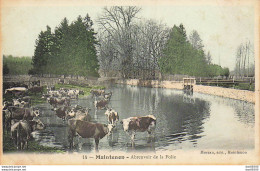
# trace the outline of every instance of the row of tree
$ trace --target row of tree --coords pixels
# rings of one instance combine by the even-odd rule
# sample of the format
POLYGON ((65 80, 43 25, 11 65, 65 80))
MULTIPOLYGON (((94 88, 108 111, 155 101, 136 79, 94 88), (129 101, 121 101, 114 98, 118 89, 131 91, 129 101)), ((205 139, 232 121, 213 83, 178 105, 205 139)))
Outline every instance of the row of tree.
POLYGON ((151 20, 139 19, 137 16, 141 9, 141 8, 130 6, 132 7, 105 7, 102 14, 97 20, 100 30, 98 39, 100 43, 98 47, 98 56, 101 72, 104 76, 119 75, 125 78, 133 77, 150 78, 156 78, 156 73, 160 72, 164 74, 180 74, 194 76, 210 76, 229 75, 229 71, 228 68, 223 68, 217 65, 211 63, 211 56, 209 52, 206 54, 203 49, 203 44, 198 32, 193 30, 188 39, 186 34, 185 27, 181 24, 170 29, 164 24, 151 20))
POLYGON ((48 25, 46 31, 41 31, 36 41, 36 45, 34 55, 32 58, 33 67, 28 74, 47 74, 70 75, 77 75, 88 76, 86 75, 97 76, 98 74, 98 63, 95 45, 97 44, 94 31, 92 27, 93 23, 88 14, 83 19, 80 15, 75 21, 73 21, 70 25, 68 20, 65 18, 61 21, 60 25, 52 32, 51 28, 48 25))
POLYGON ((238 46, 236 53, 236 58, 235 75, 238 76, 243 77, 248 76, 246 77, 252 76, 250 77, 254 76, 255 71, 254 58, 254 54, 253 45, 252 45, 249 40, 248 42, 242 43, 238 46))
POLYGON ((98 34, 94 33, 93 22, 87 14, 84 18, 80 16, 70 24, 66 17, 61 21, 60 25, 53 30, 48 26, 46 31, 40 32, 36 44, 34 55, 32 59, 33 68, 30 70, 29 74, 51 74, 66 75, 97 76, 99 72, 103 76, 120 76, 124 78, 131 78, 154 79, 158 78, 159 73, 166 74, 180 74, 194 76, 201 76, 210 77, 229 74, 229 70, 211 63, 211 56, 209 52, 205 53, 203 49, 203 43, 197 31, 193 30, 188 38, 184 25, 180 24, 179 26, 174 25, 171 29, 164 24, 153 20, 141 19, 137 17, 142 8, 134 6, 122 7, 120 6, 104 7, 102 14, 98 17, 97 22, 99 27, 98 34))
POLYGON ((31 57, 15 57, 11 55, 5 56, 7 55, 3 55, 3 73, 4 75, 8 74, 13 75, 24 75, 28 74, 28 72, 32 67, 32 63, 31 65, 32 59, 31 57))

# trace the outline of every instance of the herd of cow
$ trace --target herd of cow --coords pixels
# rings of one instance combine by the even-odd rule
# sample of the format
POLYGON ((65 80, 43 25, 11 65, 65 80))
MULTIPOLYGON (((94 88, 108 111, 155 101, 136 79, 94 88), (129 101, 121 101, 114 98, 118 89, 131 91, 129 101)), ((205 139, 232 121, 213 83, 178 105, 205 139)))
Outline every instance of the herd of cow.
MULTIPOLYGON (((112 92, 105 92, 105 90, 97 89, 92 89, 91 94, 94 101, 95 111, 100 110, 105 110, 105 114, 109 123, 105 124, 93 122, 90 115, 90 108, 83 107, 79 105, 71 106, 70 101, 73 99, 78 99, 79 95, 84 95, 84 91, 73 89, 60 88, 59 90, 55 90, 55 86, 47 86, 47 93, 41 95, 50 105, 57 116, 68 123, 68 138, 70 150, 74 147, 73 141, 74 137, 79 136, 83 138, 94 138, 96 151, 98 148, 99 140, 103 138, 104 136, 112 134, 115 127, 119 120, 119 114, 114 109, 107 107, 112 96, 112 92)), ((35 119, 40 115, 40 110, 30 106, 30 96, 24 96, 28 90, 23 87, 15 87, 6 90, 5 93, 13 93, 16 98, 12 98, 12 102, 5 100, 3 107, 3 113, 4 129, 11 132, 11 137, 17 149, 23 149, 28 148, 28 142, 33 131, 45 129, 45 125, 39 119, 35 119)), ((131 117, 124 119, 120 122, 123 126, 123 130, 130 134, 133 143, 135 137, 135 133, 139 131, 142 132, 147 131, 149 135, 154 131, 156 124, 156 118, 152 115, 146 115, 148 116, 136 117, 131 117)), ((39 93, 44 91, 31 91, 34 93, 39 93)))

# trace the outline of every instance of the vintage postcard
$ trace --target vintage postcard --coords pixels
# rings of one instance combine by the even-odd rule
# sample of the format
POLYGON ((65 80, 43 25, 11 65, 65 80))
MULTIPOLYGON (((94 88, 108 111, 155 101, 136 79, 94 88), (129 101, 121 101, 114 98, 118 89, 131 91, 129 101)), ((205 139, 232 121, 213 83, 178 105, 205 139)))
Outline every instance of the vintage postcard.
POLYGON ((259 0, 203 0, 195 1, 159 0, 93 1, 45 0, 41 1, 33 0, 1 0, 1 84, 2 90, 0 94, 2 107, 0 139, 0 165, 210 165, 260 165, 259 131, 259 0))

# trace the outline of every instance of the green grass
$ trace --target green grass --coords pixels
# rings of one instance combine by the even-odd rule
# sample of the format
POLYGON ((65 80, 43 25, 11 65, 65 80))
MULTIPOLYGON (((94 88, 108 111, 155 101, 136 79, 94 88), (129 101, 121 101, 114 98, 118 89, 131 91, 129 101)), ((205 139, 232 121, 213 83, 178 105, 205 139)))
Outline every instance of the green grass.
POLYGON ((252 91, 255 91, 255 84, 251 84, 250 86, 250 83, 240 83, 233 88, 237 89, 246 90, 252 91))
MULTIPOLYGON (((56 84, 55 87, 56 90, 59 90, 60 88, 77 89, 82 90, 84 91, 84 95, 80 95, 79 97, 82 97, 90 94, 91 89, 105 89, 105 87, 103 86, 82 86, 74 85, 60 84, 56 84)), ((35 93, 30 93, 27 95, 31 97, 31 106, 34 106, 38 104, 45 103, 46 101, 47 100, 42 98, 42 93, 38 93, 34 94, 35 93)), ((16 98, 13 95, 9 94, 4 94, 3 99, 3 101, 12 101, 13 98, 16 98)), ((46 95, 47 91, 46 86, 44 86, 43 93, 45 93, 46 95)))
POLYGON ((105 89, 105 87, 103 86, 80 86, 76 85, 62 84, 57 84, 55 85, 55 89, 57 89, 57 90, 61 88, 76 89, 78 89, 84 91, 84 95, 80 95, 79 97, 85 96, 90 94, 91 89, 105 89))
MULTIPOLYGON (((39 104, 47 102, 46 101, 46 100, 42 98, 42 93, 38 93, 34 94, 35 93, 30 93, 28 94, 31 98, 31 105, 33 106, 39 104)), ((47 86, 44 86, 43 89, 43 93, 46 94, 47 92, 47 86)))
POLYGON ((216 86, 228 88, 233 88, 243 90, 255 91, 255 84, 251 84, 250 86, 250 83, 240 83, 236 85, 230 84, 220 83, 216 84, 218 83, 211 83, 209 84, 200 84, 203 85, 212 86, 216 86))

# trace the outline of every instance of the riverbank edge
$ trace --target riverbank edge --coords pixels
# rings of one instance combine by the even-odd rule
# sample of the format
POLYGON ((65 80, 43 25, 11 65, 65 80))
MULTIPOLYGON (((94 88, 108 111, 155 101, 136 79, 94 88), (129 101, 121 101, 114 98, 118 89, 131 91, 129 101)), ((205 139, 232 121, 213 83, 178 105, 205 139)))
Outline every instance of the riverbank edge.
MULTIPOLYGON (((193 90, 194 92, 198 92, 200 93, 213 95, 239 100, 250 102, 255 104, 255 92, 250 91, 246 90, 241 90, 229 88, 219 87, 214 86, 194 85, 193 90)), ((149 80, 129 79, 118 79, 114 81, 116 82, 114 83, 118 84, 133 85, 138 86, 156 88, 160 88, 175 89, 182 90, 183 88, 183 83, 179 81, 169 81, 149 80)))

